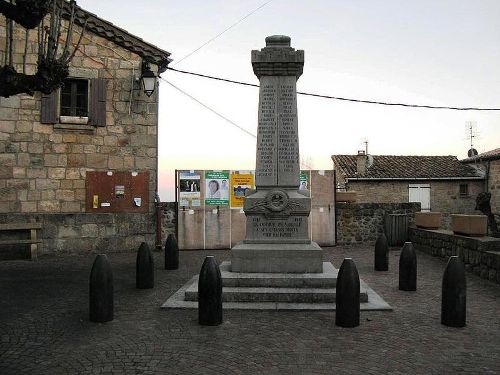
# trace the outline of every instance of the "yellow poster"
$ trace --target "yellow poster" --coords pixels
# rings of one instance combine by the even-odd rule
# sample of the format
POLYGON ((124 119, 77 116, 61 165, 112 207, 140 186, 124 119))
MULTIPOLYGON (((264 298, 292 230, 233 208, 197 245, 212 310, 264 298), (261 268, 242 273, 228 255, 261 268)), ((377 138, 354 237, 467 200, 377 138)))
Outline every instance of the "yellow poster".
POLYGON ((231 186, 230 193, 230 198, 231 208, 242 208, 244 205, 244 200, 245 194, 254 188, 254 174, 241 174, 233 172, 231 175, 230 182, 231 186))

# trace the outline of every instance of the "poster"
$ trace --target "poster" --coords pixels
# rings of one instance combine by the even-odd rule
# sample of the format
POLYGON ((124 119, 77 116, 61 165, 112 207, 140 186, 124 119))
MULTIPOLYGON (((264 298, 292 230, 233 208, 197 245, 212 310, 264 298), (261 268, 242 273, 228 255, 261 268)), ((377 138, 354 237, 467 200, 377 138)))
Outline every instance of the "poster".
POLYGON ((308 178, 308 173, 306 172, 302 172, 300 173, 299 182, 299 190, 307 190, 309 189, 308 178))
POLYGON ((179 205, 185 207, 196 206, 200 206, 200 186, 201 177, 199 173, 191 172, 179 172, 179 205))
POLYGON ((205 174, 205 182, 206 186, 205 193, 205 205, 214 205, 218 206, 225 205, 229 205, 229 172, 219 171, 206 171, 205 174))
POLYGON ((244 198, 246 193, 250 190, 254 189, 254 174, 245 173, 247 174, 232 173, 230 183, 231 189, 230 194, 231 208, 242 208, 244 205, 244 198))

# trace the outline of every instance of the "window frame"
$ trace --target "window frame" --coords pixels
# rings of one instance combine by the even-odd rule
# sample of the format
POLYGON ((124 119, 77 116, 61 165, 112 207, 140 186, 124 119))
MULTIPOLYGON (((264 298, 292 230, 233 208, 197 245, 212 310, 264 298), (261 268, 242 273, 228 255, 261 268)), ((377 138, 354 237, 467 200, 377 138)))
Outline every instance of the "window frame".
POLYGON ((470 196, 469 193, 469 184, 467 183, 460 183, 459 186, 459 197, 464 198, 466 198, 470 196), (462 188, 465 187, 465 189, 462 188), (464 190, 466 191, 463 191, 464 190))
POLYGON ((99 78, 99 70, 91 68, 78 68, 69 66, 69 72, 68 79, 83 80, 87 80, 87 103, 88 117, 61 116, 61 87, 49 94, 42 94, 41 98, 40 121, 43 124, 52 125, 54 129, 87 132, 95 132, 97 127, 105 127, 107 124, 106 108, 109 100, 107 97, 107 87, 110 79, 99 78))
POLYGON ((68 124, 87 125, 89 121, 90 105, 90 80, 87 78, 78 77, 74 77, 70 76, 65 79, 65 81, 72 81, 71 88, 71 115, 63 115, 62 112, 63 109, 62 104, 63 89, 62 86, 59 90, 58 100, 59 104, 57 112, 59 117, 59 123, 64 124, 68 124), (79 108, 76 105, 78 92, 77 91, 77 81, 81 81, 86 83, 86 116, 78 116, 75 111, 79 108), (75 104, 75 107, 72 105, 75 104))
POLYGON ((70 114, 63 114, 63 106, 62 105, 63 101, 63 97, 65 86, 61 87, 60 94, 60 103, 59 114, 60 116, 75 117, 88 117, 89 111, 89 83, 88 79, 85 79, 69 77, 64 80, 64 85, 70 84, 70 107, 64 107, 69 109, 70 114), (83 96, 85 99, 84 106, 80 107, 78 105, 78 96, 83 96), (84 109, 86 113, 83 115, 77 115, 77 110, 84 109), (85 85, 84 90, 78 91, 79 89, 78 84, 81 83, 85 85))

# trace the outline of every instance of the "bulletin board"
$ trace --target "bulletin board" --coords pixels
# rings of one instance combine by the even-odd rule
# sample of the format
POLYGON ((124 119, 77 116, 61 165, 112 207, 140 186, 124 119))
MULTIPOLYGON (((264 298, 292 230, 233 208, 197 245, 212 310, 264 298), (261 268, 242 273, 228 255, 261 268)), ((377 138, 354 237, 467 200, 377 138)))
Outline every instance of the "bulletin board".
POLYGON ((116 213, 120 212, 131 213, 147 213, 149 206, 149 172, 120 172, 114 171, 102 172, 88 171, 86 174, 86 212, 105 213, 116 213))

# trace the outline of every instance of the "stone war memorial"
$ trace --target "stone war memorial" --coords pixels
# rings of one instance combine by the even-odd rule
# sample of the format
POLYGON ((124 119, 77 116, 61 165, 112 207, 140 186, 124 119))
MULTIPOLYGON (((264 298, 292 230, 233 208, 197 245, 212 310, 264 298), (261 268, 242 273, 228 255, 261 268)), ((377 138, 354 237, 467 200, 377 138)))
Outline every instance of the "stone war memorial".
MULTIPOLYGON (((302 310, 335 309, 335 289, 338 271, 330 262, 323 262, 323 250, 310 239, 309 220, 311 201, 308 190, 299 190, 300 162, 298 128, 296 84, 303 72, 304 60, 304 51, 291 48, 291 37, 280 35, 266 37, 266 47, 252 51, 251 60, 254 72, 260 81, 256 157, 256 189, 247 194, 244 206, 246 218, 246 238, 231 249, 231 260, 220 265, 223 288, 223 298, 224 308, 235 309, 295 309, 302 310)), ((198 276, 194 276, 191 280, 165 302, 162 308, 196 308, 198 295, 198 276)), ((373 309, 382 310, 391 308, 361 280, 360 298, 362 309, 373 309)))
POLYGON ((259 51, 252 51, 252 64, 254 72, 260 81, 256 162, 256 190, 246 197, 244 211, 247 218, 246 239, 231 250, 231 271, 236 272, 276 272, 291 273, 322 272, 322 252, 320 247, 309 239, 308 219, 311 209, 311 201, 307 191, 299 190, 300 165, 298 131, 296 92, 296 83, 303 71, 304 59, 304 51, 297 51, 290 46, 290 38, 286 36, 271 36, 266 39, 266 47, 259 51))

